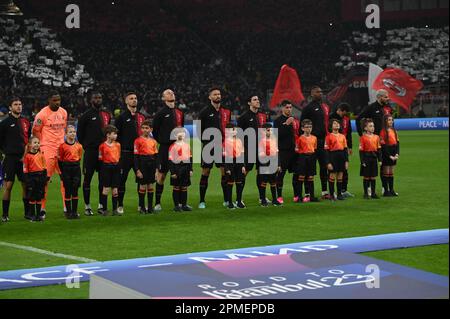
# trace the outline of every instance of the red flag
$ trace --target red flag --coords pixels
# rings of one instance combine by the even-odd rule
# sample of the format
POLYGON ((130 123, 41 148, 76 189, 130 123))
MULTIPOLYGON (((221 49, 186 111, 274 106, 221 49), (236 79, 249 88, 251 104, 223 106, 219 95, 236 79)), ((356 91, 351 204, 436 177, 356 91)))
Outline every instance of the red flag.
POLYGON ((349 86, 352 82, 353 80, 358 74, 359 69, 353 68, 352 70, 348 72, 344 78, 339 82, 337 86, 333 89, 326 95, 326 99, 329 105, 331 106, 337 102, 339 102, 346 94, 348 90, 349 86))
POLYGON ((417 94, 423 87, 423 83, 419 80, 412 77, 406 72, 400 69, 393 68, 389 68, 381 72, 375 80, 372 86, 374 90, 384 89, 388 91, 390 99, 397 104, 403 108, 408 111, 417 94))
POLYGON ((305 100, 305 99, 302 93, 301 85, 299 77, 295 69, 292 68, 285 64, 282 66, 276 82, 274 90, 273 95, 270 102, 270 108, 274 108, 284 100, 286 99, 291 101, 295 105, 299 106, 301 102, 305 100))

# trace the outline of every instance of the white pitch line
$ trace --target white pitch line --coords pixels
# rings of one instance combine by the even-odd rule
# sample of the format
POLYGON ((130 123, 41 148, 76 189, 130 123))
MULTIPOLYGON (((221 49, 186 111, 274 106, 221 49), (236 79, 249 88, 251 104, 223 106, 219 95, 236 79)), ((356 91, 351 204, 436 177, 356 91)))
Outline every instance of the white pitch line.
POLYGON ((88 263, 97 262, 97 260, 90 259, 88 258, 69 255, 58 253, 53 252, 33 247, 29 246, 18 245, 16 244, 0 241, 0 245, 3 246, 15 248, 29 251, 42 254, 47 255, 63 258, 73 260, 84 262, 88 263))
POLYGON ((171 265, 174 263, 160 263, 160 264, 144 265, 138 266, 138 268, 146 268, 153 267, 162 266, 171 265))

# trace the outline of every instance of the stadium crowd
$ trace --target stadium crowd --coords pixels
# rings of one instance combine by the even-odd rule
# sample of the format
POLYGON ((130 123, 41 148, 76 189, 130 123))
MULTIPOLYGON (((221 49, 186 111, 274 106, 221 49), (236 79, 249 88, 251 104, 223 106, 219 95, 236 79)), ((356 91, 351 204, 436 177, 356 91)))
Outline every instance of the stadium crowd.
POLYGON ((448 59, 449 53, 449 27, 437 28, 426 27, 419 28, 413 27, 387 30, 370 33, 357 31, 353 31, 350 37, 341 42, 345 47, 346 54, 340 56, 340 61, 334 65, 347 71, 358 63, 368 66, 369 62, 375 63, 383 68, 393 67, 402 69, 418 79, 428 84, 443 83, 448 83, 449 77, 449 63, 448 59))
MULTIPOLYGON (((71 118, 77 117, 88 105, 83 95, 90 86, 105 92, 105 103, 113 112, 123 106, 121 92, 131 88, 139 94, 143 113, 154 114, 159 104, 158 88, 170 87, 177 91, 186 106, 186 111, 194 118, 206 101, 203 93, 212 85, 220 85, 224 91, 224 102, 236 113, 245 109, 245 99, 248 92, 254 92, 263 98, 272 89, 280 66, 286 62, 301 70, 302 83, 306 86, 321 82, 332 85, 332 79, 337 77, 333 71, 332 58, 322 63, 320 56, 333 50, 333 56, 338 50, 334 38, 327 32, 322 32, 321 36, 326 38, 325 45, 316 37, 312 37, 307 31, 299 32, 289 41, 282 32, 264 32, 250 37, 243 32, 231 33, 220 31, 203 34, 201 38, 195 31, 181 27, 182 23, 173 20, 172 31, 159 30, 151 26, 138 23, 132 27, 132 34, 121 32, 99 32, 101 22, 97 21, 96 30, 73 32, 59 29, 57 34, 47 28, 38 19, 2 19, 0 26, 0 68, 9 69, 1 74, 0 101, 4 107, 8 96, 17 95, 23 98, 25 108, 24 113, 30 116, 34 114, 34 104, 43 105, 48 92, 53 86, 60 91, 71 118), (306 54, 311 50, 320 50, 320 55, 306 54), (274 44, 278 49, 272 51, 274 44)), ((48 16, 46 22, 53 20, 48 16)))
MULTIPOLYGON (((264 100, 273 87, 281 65, 287 64, 298 70, 303 87, 307 91, 312 85, 320 83, 326 91, 331 90, 349 69, 357 64, 379 63, 381 67, 398 66, 423 79, 425 83, 448 83, 448 27, 439 29, 423 28, 394 29, 386 32, 369 34, 361 31, 350 31, 343 27, 316 28, 313 33, 307 28, 285 32, 282 24, 278 25, 272 20, 268 20, 257 28, 260 32, 247 33, 238 28, 229 33, 222 30, 236 24, 226 12, 210 30, 205 30, 208 21, 193 24, 189 17, 183 22, 163 11, 156 11, 157 20, 173 20, 172 24, 160 26, 147 25, 142 21, 136 22, 130 33, 122 32, 99 32, 101 22, 97 21, 93 30, 72 32, 60 29, 56 34, 37 19, 0 19, 0 107, 6 108, 7 96, 20 95, 24 103, 24 114, 33 117, 44 104, 48 93, 54 87, 60 91, 69 116, 73 120, 89 107, 85 95, 88 88, 94 87, 104 93, 105 105, 117 116, 123 106, 123 92, 132 89, 138 93, 140 100, 140 111, 151 116, 155 114, 160 103, 159 90, 163 87, 170 87, 177 92, 189 120, 195 118, 207 100, 204 93, 212 84, 223 88, 223 101, 236 115, 246 109, 245 100, 248 92, 253 92, 262 98, 264 107, 269 102, 264 100), (411 66, 410 59, 421 62, 411 66)), ((109 19, 104 28, 112 23, 109 19)))

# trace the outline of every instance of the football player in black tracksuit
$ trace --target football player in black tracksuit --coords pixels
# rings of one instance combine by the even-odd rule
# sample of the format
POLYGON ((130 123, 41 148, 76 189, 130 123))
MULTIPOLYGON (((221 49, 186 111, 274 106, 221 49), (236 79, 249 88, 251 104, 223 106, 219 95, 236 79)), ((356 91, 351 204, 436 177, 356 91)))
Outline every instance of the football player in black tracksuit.
MULTIPOLYGON (((248 106, 249 104, 249 109, 240 116, 237 121, 237 126, 244 131, 250 128, 254 130, 256 139, 254 147, 255 149, 251 150, 249 144, 248 138, 245 135, 244 140, 244 149, 246 150, 244 154, 245 159, 245 163, 246 175, 253 169, 255 163, 257 171, 256 180, 257 188, 260 189, 261 185, 261 177, 258 171, 259 166, 258 163, 258 129, 263 127, 263 126, 267 121, 267 114, 260 111, 260 101, 258 95, 250 95, 247 101, 248 106), (249 153, 254 153, 255 162, 254 162, 249 160, 249 153)), ((245 178, 241 187, 243 188, 245 185, 245 178)))
POLYGON ((16 97, 11 99, 9 106, 10 112, 8 116, 0 122, 0 150, 5 156, 3 163, 3 178, 5 183, 4 188, 3 200, 2 204, 3 208, 2 221, 5 222, 9 221, 9 211, 11 192, 15 179, 16 174, 22 184, 23 194, 24 214, 25 218, 30 219, 29 208, 23 169, 23 163, 22 159, 24 155, 25 147, 27 145, 31 130, 30 122, 21 115, 22 111, 22 103, 20 99, 16 97))
POLYGON ((120 161, 121 175, 121 179, 118 191, 119 194, 118 199, 118 204, 117 213, 120 215, 124 213, 123 204, 126 188, 126 183, 130 169, 134 169, 134 140, 141 135, 141 125, 145 120, 145 116, 141 113, 137 111, 137 106, 138 102, 136 93, 130 92, 125 95, 125 101, 127 109, 119 115, 115 122, 115 125, 118 130, 118 136, 117 140, 121 146, 121 156, 120 161))
POLYGON ((328 105, 323 102, 323 97, 321 88, 315 85, 311 90, 311 95, 312 101, 307 105, 306 105, 302 111, 300 122, 306 119, 311 120, 313 126, 312 131, 312 135, 316 136, 317 140, 317 157, 320 167, 320 175, 322 190, 322 198, 329 199, 329 195, 327 189, 328 176, 326 152, 324 148, 325 139, 328 132, 328 123, 330 110, 328 105))
MULTIPOLYGON (((346 103, 340 103, 337 107, 335 112, 330 114, 329 119, 337 119, 340 123, 341 129, 341 133, 346 137, 347 143, 348 155, 352 155, 352 129, 350 119, 348 115, 347 115, 350 110, 350 105, 346 103)), ((348 170, 345 170, 343 175, 342 188, 342 193, 343 197, 353 197, 355 196, 348 191, 348 170)))
MULTIPOLYGON (((221 90, 217 87, 209 89, 209 96, 210 104, 201 110, 199 114, 199 119, 201 122, 201 127, 202 157, 202 161, 201 165, 202 169, 202 174, 199 187, 200 195, 200 202, 198 207, 201 209, 206 209, 205 197, 211 168, 215 165, 220 168, 221 174, 221 183, 224 199, 224 203, 227 196, 227 180, 224 169, 223 160, 215 163, 214 162, 206 161, 203 155, 203 149, 205 145, 212 142, 209 138, 204 140, 203 133, 210 128, 214 128, 220 131, 222 139, 221 141, 214 141, 213 143, 219 142, 221 146, 225 135, 225 126, 230 122, 231 116, 231 111, 221 106, 221 90)), ((216 154, 212 154, 213 157, 216 154)))
MULTIPOLYGON (((77 126, 77 138, 79 142, 83 147, 84 151, 83 164, 83 173, 84 177, 83 182, 83 194, 85 205, 85 216, 93 216, 92 209, 90 203, 90 184, 95 171, 100 172, 100 166, 101 162, 98 159, 98 155, 99 145, 105 140, 103 129, 111 123, 112 114, 102 107, 102 94, 96 90, 89 93, 89 99, 91 107, 80 116, 77 126)), ((100 196, 103 188, 100 177, 98 173, 99 205, 100 208, 100 196)))
MULTIPOLYGON (((285 99, 281 104, 282 113, 278 118, 274 120, 274 126, 278 131, 278 138, 279 158, 281 170, 277 176, 277 199, 280 203, 284 202, 282 195, 283 183, 286 172, 292 173, 297 157, 295 150, 296 140, 300 133, 300 122, 292 116, 292 103, 285 99)), ((296 194, 297 185, 300 175, 293 173, 292 184, 294 192, 294 202, 298 202, 299 198, 299 194, 296 194)))
POLYGON ((373 120, 375 126, 375 130, 374 134, 379 135, 383 127, 383 119, 385 115, 392 114, 392 109, 389 105, 389 96, 387 91, 382 89, 377 91, 377 101, 363 108, 363 109, 360 113, 355 120, 356 127, 358 131, 359 136, 362 136, 363 132, 361 125, 361 121, 365 118, 369 118, 373 120))
POLYGON ((153 121, 153 136, 159 144, 157 172, 157 180, 155 194, 155 204, 154 211, 156 212, 161 211, 161 197, 163 192, 165 179, 170 167, 169 156, 169 149, 171 145, 176 139, 172 132, 175 128, 184 126, 184 113, 175 106, 175 95, 173 91, 167 88, 162 94, 161 98, 163 102, 163 106, 155 115, 153 121))

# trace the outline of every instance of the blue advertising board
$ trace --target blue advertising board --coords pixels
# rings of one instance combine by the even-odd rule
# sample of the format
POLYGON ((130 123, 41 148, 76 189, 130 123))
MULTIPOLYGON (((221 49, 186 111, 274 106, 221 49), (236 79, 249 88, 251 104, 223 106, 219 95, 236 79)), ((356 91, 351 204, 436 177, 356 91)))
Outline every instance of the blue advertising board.
MULTIPOLYGON (((449 118, 406 118, 404 119, 395 119, 395 128, 398 130, 448 130, 448 122, 449 118)), ((189 132, 190 136, 198 137, 194 134, 193 134, 196 128, 195 124, 189 124, 184 126, 189 132)), ((356 132, 356 125, 354 119, 351 122, 353 132, 356 132)))
POLYGON ((103 273, 113 271, 146 269, 166 265, 180 265, 196 263, 208 263, 217 261, 238 260, 265 256, 284 255, 292 253, 309 254, 313 252, 339 250, 355 253, 438 244, 449 243, 449 229, 436 229, 433 230, 388 234, 360 237, 337 239, 269 246, 244 248, 228 250, 192 253, 168 256, 155 257, 87 263, 78 265, 65 265, 41 268, 0 271, 0 290, 70 283, 74 281, 88 281, 91 274, 103 273))

